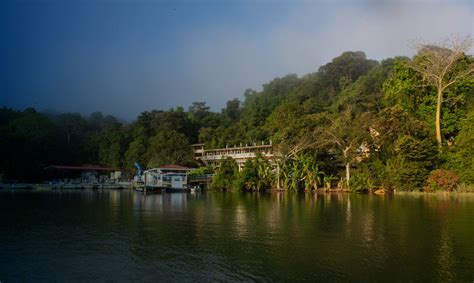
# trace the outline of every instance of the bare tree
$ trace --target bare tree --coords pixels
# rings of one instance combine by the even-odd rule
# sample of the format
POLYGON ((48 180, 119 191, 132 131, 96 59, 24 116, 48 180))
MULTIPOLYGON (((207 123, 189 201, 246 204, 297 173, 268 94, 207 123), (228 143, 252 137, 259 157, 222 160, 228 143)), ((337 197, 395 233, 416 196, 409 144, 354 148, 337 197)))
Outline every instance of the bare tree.
POLYGON ((326 113, 325 117, 326 123, 317 128, 314 133, 314 142, 312 146, 336 154, 344 164, 346 171, 346 180, 347 186, 349 186, 351 165, 356 162, 360 158, 366 154, 364 151, 364 144, 368 144, 372 139, 370 132, 370 126, 372 118, 369 112, 357 114, 353 111, 351 106, 348 106, 346 110, 340 113, 326 113))
POLYGON ((466 79, 474 77, 474 64, 471 62, 467 62, 466 66, 459 66, 462 60, 465 59, 465 53, 471 48, 473 41, 471 37, 461 38, 453 36, 446 39, 441 44, 414 44, 414 47, 418 52, 414 59, 411 61, 410 66, 413 70, 420 74, 426 84, 434 86, 437 91, 437 106, 435 123, 436 127, 436 137, 438 146, 442 145, 440 119, 441 121, 441 105, 443 101, 443 94, 449 87, 466 79))

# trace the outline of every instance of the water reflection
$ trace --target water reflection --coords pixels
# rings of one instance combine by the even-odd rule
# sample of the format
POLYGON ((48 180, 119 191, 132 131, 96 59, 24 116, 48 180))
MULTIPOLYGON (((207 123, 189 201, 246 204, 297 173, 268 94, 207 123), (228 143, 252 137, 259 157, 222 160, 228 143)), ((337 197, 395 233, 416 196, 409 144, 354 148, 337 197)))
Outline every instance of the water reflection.
POLYGON ((188 199, 196 198, 198 194, 174 193, 153 193, 151 194, 137 193, 133 195, 134 209, 139 212, 148 210, 161 211, 161 212, 166 210, 175 211, 186 211, 187 207, 188 199))
POLYGON ((131 191, 62 191, 13 193, 4 191, 0 193, 0 275, 13 280, 50 280, 53 273, 59 281, 82 280, 100 280, 179 281, 186 280, 249 281, 340 280, 369 281, 462 281, 471 280, 474 263, 474 249, 471 243, 474 232, 474 197, 459 195, 416 195, 372 196, 351 194, 243 193, 229 193, 213 192, 194 194, 144 194, 131 191), (49 268, 42 270, 37 260, 49 268))

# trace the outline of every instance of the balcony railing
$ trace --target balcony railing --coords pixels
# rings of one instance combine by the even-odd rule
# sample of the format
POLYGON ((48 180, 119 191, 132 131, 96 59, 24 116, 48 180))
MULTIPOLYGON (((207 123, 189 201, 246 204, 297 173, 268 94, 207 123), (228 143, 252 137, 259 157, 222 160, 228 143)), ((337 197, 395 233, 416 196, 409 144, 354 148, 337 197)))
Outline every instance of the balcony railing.
MULTIPOLYGON (((242 153, 238 154, 235 154, 207 155, 201 157, 202 160, 219 160, 224 159, 228 157, 231 157, 235 159, 243 159, 252 158, 256 157, 256 153, 242 153)), ((269 158, 273 157, 273 153, 260 153, 265 157, 269 157, 269 158)))

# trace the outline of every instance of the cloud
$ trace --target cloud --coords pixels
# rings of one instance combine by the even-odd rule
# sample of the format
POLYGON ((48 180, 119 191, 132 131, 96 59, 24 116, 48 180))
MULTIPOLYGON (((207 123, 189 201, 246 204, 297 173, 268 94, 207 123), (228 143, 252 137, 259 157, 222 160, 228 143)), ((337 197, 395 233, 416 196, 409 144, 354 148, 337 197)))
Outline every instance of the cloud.
POLYGON ((196 32, 186 35, 181 45, 189 47, 183 50, 183 70, 184 76, 193 87, 196 100, 207 100, 215 108, 222 107, 226 100, 241 95, 246 88, 259 89, 262 84, 277 76, 282 76, 289 73, 296 73, 300 75, 315 71, 318 67, 347 50, 360 50, 366 52, 368 57, 379 60, 400 55, 412 55, 413 51, 409 47, 411 41, 422 40, 436 42, 452 34, 473 35, 473 9, 468 2, 426 1, 344 1, 311 3, 300 3, 291 9, 287 16, 257 36, 253 32, 219 28, 196 32))
POLYGON ((82 7, 74 18, 66 10, 60 13, 49 11, 51 15, 63 15, 65 17, 50 21, 47 13, 38 13, 36 9, 30 10, 31 14, 23 15, 23 8, 19 9, 24 18, 23 26, 16 26, 17 18, 14 13, 3 27, 6 31, 1 34, 16 34, 11 43, 1 46, 0 61, 5 62, 0 69, 0 104, 17 108, 32 106, 42 109, 53 108, 63 111, 79 111, 86 113, 98 110, 131 120, 143 110, 160 109, 189 105, 194 101, 205 101, 216 111, 225 106, 226 101, 242 95, 246 88, 261 89, 262 84, 290 73, 301 75, 316 71, 319 67, 345 51, 363 50, 369 58, 378 60, 399 55, 412 55, 409 42, 418 39, 434 43, 451 34, 474 35, 474 5, 469 1, 417 0, 333 0, 287 2, 267 1, 209 5, 186 2, 171 14, 160 6, 128 6, 117 11, 107 6, 104 11, 94 14, 95 6, 82 7), (42 23, 38 32, 33 27, 36 22, 42 23), (81 20, 88 19, 91 13, 89 25, 83 25, 81 20), (121 24, 118 29, 109 23, 121 24))

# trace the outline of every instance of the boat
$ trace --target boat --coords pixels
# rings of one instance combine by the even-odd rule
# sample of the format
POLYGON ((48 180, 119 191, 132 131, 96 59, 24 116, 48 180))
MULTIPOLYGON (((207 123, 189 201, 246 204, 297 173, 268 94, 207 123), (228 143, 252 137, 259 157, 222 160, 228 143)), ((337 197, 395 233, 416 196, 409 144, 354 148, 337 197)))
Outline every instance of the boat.
POLYGON ((122 189, 123 187, 117 184, 103 184, 102 187, 102 189, 122 189))
POLYGON ((84 189, 84 188, 83 184, 77 183, 66 183, 68 184, 63 184, 61 187, 61 189, 84 189))
POLYGON ((11 184, 10 186, 4 187, 6 188, 18 190, 29 190, 34 189, 34 187, 28 184, 11 184))
POLYGON ((94 185, 95 184, 88 183, 86 183, 82 185, 84 189, 93 189, 94 185))
POLYGON ((144 187, 146 186, 137 186, 133 188, 138 192, 147 193, 163 193, 167 191, 167 189, 165 188, 150 186, 144 187))
POLYGON ((381 195, 385 194, 385 191, 382 187, 381 189, 376 190, 375 189, 374 194, 381 195))
POLYGON ((190 192, 192 193, 196 193, 201 191, 201 188, 198 186, 194 186, 190 188, 190 192))
POLYGON ((102 186, 99 184, 96 183, 92 185, 92 188, 93 190, 102 189, 102 186))
POLYGON ((130 182, 117 182, 116 184, 120 186, 123 189, 131 189, 132 187, 132 183, 130 182))

